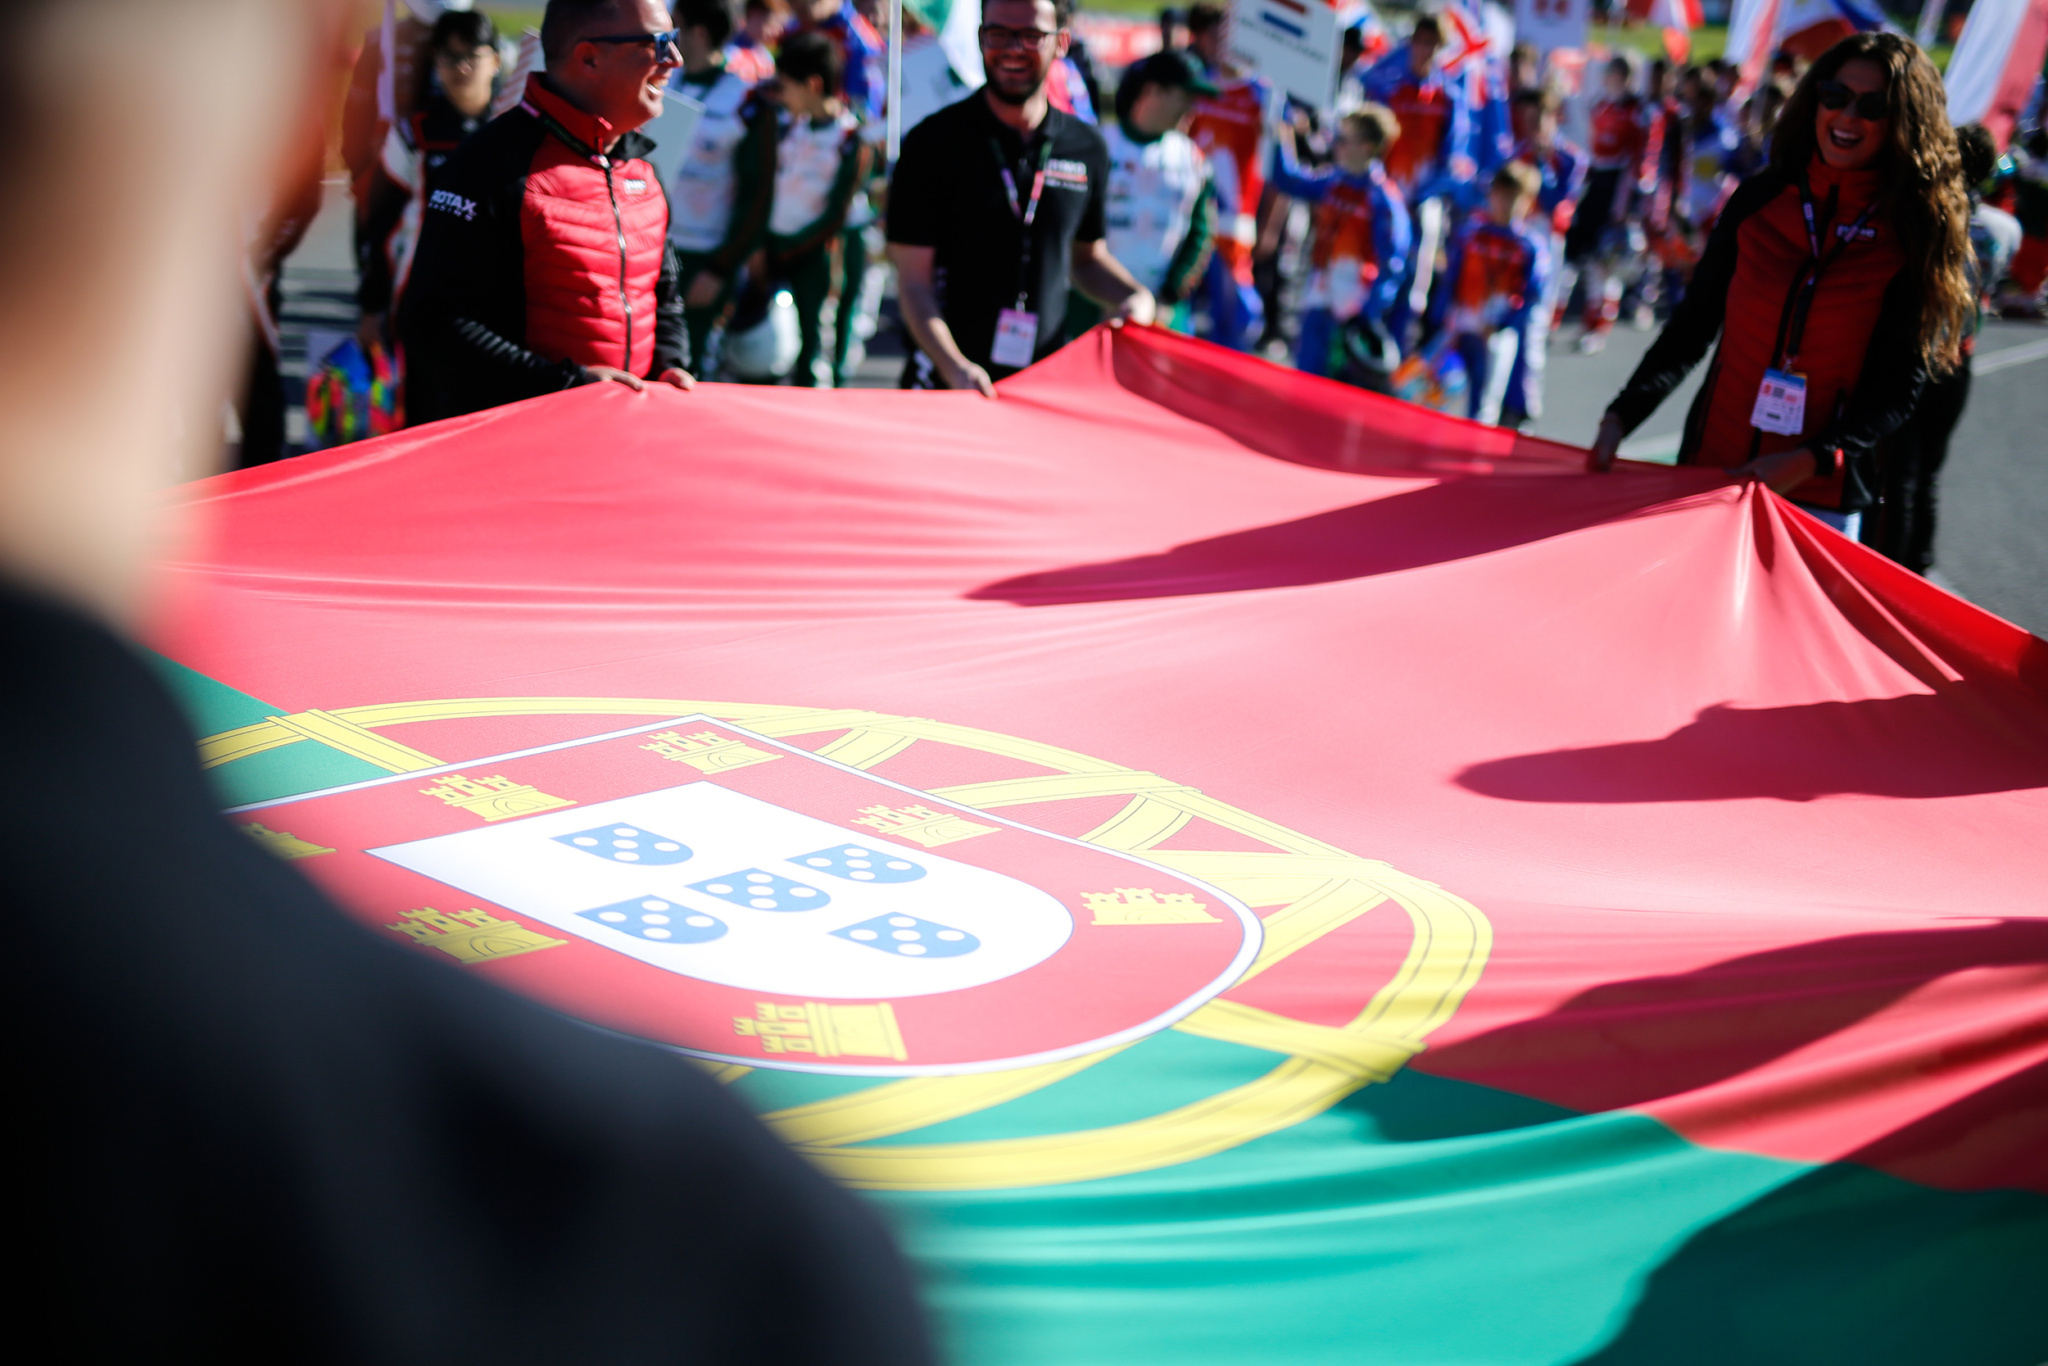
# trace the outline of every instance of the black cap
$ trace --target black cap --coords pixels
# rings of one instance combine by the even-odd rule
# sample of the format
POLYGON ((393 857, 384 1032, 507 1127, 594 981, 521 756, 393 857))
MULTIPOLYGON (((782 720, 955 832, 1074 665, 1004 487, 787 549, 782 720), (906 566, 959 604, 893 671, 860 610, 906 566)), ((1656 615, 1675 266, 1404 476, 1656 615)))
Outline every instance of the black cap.
POLYGON ((1219 93, 1219 88, 1209 80, 1197 61, 1187 54, 1177 50, 1167 49, 1155 53, 1141 60, 1132 67, 1126 77, 1134 89, 1150 84, 1171 88, 1183 88, 1199 96, 1212 96, 1219 93))

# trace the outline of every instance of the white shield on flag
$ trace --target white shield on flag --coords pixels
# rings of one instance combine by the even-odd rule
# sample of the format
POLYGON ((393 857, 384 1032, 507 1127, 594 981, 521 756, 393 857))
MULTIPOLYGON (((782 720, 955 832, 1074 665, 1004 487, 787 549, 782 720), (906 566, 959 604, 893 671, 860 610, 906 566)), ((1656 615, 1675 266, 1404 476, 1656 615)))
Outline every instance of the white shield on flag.
POLYGON ((369 853, 661 969, 709 982, 795 996, 898 998, 977 987, 1027 970, 1055 953, 1072 934, 1073 918, 1055 897, 1016 878, 933 854, 849 838, 846 828, 711 783, 699 782, 518 821, 375 849, 369 853), (654 844, 678 844, 687 837, 686 858, 649 864, 654 844))
POLYGON ((315 873, 372 923, 581 1018, 725 1063, 856 1074, 925 1075, 980 1071, 1057 1060, 1131 1041, 1176 1022, 1235 983, 1257 956, 1263 926, 1243 902, 1164 863, 1015 821, 699 714, 251 806, 319 861, 315 873))

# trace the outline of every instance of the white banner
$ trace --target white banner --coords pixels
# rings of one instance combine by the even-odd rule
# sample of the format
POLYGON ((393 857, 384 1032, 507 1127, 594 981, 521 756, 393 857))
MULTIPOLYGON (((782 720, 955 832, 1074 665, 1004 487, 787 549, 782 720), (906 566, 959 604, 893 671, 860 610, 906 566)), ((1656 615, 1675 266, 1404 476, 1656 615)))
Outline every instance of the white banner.
POLYGON ((1951 121, 1958 126, 1983 119, 1990 110, 2004 76, 2007 62, 2029 8, 2029 0, 1975 0, 1944 75, 1951 121))
POLYGON ((2048 50, 2048 0, 1979 0, 1971 9, 1945 74, 1950 119, 1957 125, 1978 121, 1987 125, 2002 148, 2010 141, 2048 50))
POLYGON ((1516 0, 1514 16, 1516 41, 1529 43, 1543 53, 1559 48, 1580 49, 1585 48, 1591 0, 1516 0))
POLYGON ((1279 89, 1316 109, 1326 111, 1334 107, 1342 42, 1338 11, 1323 0, 1234 0, 1230 42, 1232 56, 1259 73, 1279 89))
POLYGON ((1739 92, 1745 94, 1755 89, 1759 83, 1774 46, 1778 20, 1779 0, 1734 0, 1729 19, 1724 58, 1737 67, 1740 73, 1739 92))

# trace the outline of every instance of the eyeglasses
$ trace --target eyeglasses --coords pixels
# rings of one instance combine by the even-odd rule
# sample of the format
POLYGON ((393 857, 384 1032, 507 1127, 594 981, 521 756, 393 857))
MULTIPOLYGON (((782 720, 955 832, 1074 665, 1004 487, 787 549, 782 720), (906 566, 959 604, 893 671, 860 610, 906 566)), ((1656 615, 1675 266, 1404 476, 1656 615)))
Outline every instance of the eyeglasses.
POLYGON ((680 29, 672 29, 665 32, 612 35, 587 37, 578 40, 603 44, 652 44, 656 61, 665 60, 665 54, 671 51, 675 52, 677 61, 681 59, 679 45, 680 29))
POLYGON ((979 30, 979 37, 982 48, 997 52, 1015 49, 1040 49, 1049 41, 1057 38, 1058 34, 1037 29, 1013 29, 997 25, 982 25, 979 30))
POLYGON ((1819 82, 1816 89, 1819 105, 1831 111, 1840 111, 1853 105, 1853 112, 1858 118, 1868 121, 1880 121, 1890 116, 1890 110, 1887 92, 1857 92, 1844 83, 1830 80, 1819 82))

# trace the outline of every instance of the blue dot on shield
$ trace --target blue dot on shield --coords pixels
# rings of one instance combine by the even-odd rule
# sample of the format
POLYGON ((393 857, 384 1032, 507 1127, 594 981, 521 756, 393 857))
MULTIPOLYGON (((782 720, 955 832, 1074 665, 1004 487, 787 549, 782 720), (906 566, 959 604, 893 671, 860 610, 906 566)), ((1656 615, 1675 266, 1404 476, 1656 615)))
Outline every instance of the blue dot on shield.
POLYGON ((693 889, 749 909, 771 912, 797 912, 820 909, 830 903, 831 897, 817 888, 755 868, 751 868, 690 884, 693 889))
POLYGON ((682 944, 705 943, 727 934, 727 925, 720 919, 651 894, 580 912, 579 917, 652 942, 682 944))
POLYGON ((619 863, 645 865, 669 865, 684 862, 692 857, 694 851, 681 842, 627 823, 618 823, 555 837, 555 841, 568 847, 619 863))
POLYGON ((850 881, 865 883, 900 883, 918 880, 927 874, 923 866, 890 850, 849 843, 794 856, 786 861, 809 872, 823 873, 850 881))
POLYGON ((909 915, 889 914, 831 931, 833 935, 863 946, 908 958, 948 958, 970 953, 980 947, 980 940, 971 933, 909 915))

